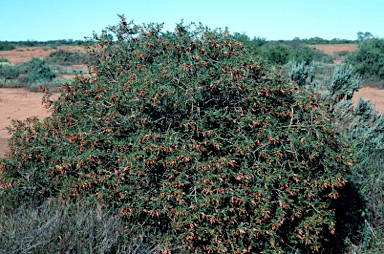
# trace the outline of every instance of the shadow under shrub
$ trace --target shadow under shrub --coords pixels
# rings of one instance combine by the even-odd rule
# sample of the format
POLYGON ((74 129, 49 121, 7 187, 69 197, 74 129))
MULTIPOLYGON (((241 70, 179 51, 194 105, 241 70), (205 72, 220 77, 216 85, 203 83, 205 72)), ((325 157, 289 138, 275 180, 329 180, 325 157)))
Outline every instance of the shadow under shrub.
MULTIPOLYGON (((12 122, 11 155, 0 164, 4 174, 2 182, 8 186, 5 191, 18 201, 31 196, 97 199, 106 207, 117 209, 123 217, 127 227, 137 231, 132 233, 155 243, 163 251, 177 251, 181 248, 194 252, 283 252, 293 247, 305 253, 324 250, 335 227, 335 212, 329 206, 338 196, 338 190, 346 184, 344 176, 352 162, 351 150, 326 117, 326 108, 317 102, 313 95, 281 76, 278 70, 269 67, 265 61, 253 55, 225 31, 213 31, 200 25, 194 29, 179 23, 174 33, 161 32, 161 25, 138 26, 121 18, 121 23, 94 36, 98 47, 90 52, 93 57, 90 67, 94 72, 90 77, 78 76, 72 84, 64 85, 61 95, 53 105, 53 116, 40 121, 33 119, 12 122), (142 230, 149 233, 140 236, 142 230)), ((50 104, 49 95, 43 99, 50 104)))

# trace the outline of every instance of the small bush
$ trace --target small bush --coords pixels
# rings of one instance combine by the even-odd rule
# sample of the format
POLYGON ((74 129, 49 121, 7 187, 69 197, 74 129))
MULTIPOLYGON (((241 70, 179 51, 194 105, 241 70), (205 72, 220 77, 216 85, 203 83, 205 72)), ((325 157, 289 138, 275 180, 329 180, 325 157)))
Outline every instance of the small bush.
POLYGON ((76 51, 73 52, 60 49, 58 50, 53 52, 44 59, 47 62, 52 64, 65 65, 83 64, 87 64, 88 63, 90 59, 88 55, 84 52, 76 51))
POLYGON ((272 64, 283 65, 287 63, 289 59, 290 54, 290 50, 289 47, 283 44, 279 43, 279 44, 268 46, 263 49, 265 50, 264 55, 272 64))
POLYGON ((56 199, 51 199, 39 205, 32 202, 24 204, 20 207, 12 212, 0 208, 0 253, 111 253, 159 253, 153 243, 147 243, 141 240, 135 240, 129 229, 125 228, 122 219, 116 212, 104 209, 97 203, 91 204, 87 202, 81 202, 71 203, 56 199))
POLYGON ((27 74, 29 83, 32 83, 36 81, 43 80, 51 80, 55 78, 56 74, 52 72, 44 60, 41 60, 37 58, 33 58, 27 62, 23 63, 19 66, 21 74, 22 73, 23 73, 27 74))
POLYGON ((307 46, 301 46, 301 45, 292 49, 292 52, 290 58, 293 60, 291 61, 299 62, 297 63, 303 62, 307 65, 311 63, 313 61, 314 57, 314 51, 310 48, 307 46))
POLYGON ((20 73, 20 71, 17 67, 17 66, 12 65, 7 63, 8 62, 3 62, 6 64, 0 64, 0 78, 6 79, 7 80, 14 79, 18 77, 20 73))

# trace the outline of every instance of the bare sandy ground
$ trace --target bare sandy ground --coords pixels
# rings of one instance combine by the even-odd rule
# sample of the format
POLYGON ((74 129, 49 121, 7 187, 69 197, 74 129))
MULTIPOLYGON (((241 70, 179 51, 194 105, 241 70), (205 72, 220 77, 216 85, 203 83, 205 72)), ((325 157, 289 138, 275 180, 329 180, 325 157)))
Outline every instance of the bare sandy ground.
POLYGON ((5 127, 10 125, 12 119, 23 120, 29 117, 37 116, 42 119, 50 115, 50 112, 41 105, 42 98, 44 94, 35 92, 30 92, 22 88, 0 88, 0 157, 3 157, 8 150, 7 146, 8 142, 6 141, 11 137, 5 127))
POLYGON ((383 114, 384 112, 384 90, 376 88, 370 87, 364 87, 360 89, 359 90, 359 91, 354 93, 353 101, 354 105, 356 105, 360 97, 364 98, 364 99, 373 101, 376 109, 379 113, 383 114))
POLYGON ((33 57, 39 58, 42 59, 49 55, 51 53, 60 49, 72 51, 78 50, 81 51, 85 51, 85 48, 81 46, 59 46, 55 49, 47 46, 39 46, 37 47, 18 47, 12 50, 4 51, 0 51, 0 56, 2 56, 7 59, 10 63, 15 64, 25 62, 29 60, 33 57))
POLYGON ((311 48, 316 49, 322 51, 327 54, 335 54, 343 52, 351 52, 357 50, 358 46, 357 44, 327 44, 321 45, 310 45, 311 48))

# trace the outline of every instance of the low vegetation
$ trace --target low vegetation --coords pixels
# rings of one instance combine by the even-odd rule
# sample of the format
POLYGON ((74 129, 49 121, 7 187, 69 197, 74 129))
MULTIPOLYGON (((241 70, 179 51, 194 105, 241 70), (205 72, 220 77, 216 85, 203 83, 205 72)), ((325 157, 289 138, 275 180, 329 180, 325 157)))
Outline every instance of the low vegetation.
POLYGON ((71 51, 59 49, 59 50, 53 52, 48 56, 44 59, 47 63, 65 66, 72 65, 87 64, 90 60, 89 56, 84 52, 78 51, 71 51))
POLYGON ((358 50, 348 55, 346 61, 354 66, 357 72, 366 78, 376 80, 384 80, 384 39, 374 38, 370 38, 361 41, 358 50))
POLYGON ((0 58, 0 87, 25 87, 32 91, 40 91, 39 86, 42 86, 46 88, 55 89, 59 88, 63 83, 70 82, 70 79, 63 78, 59 77, 62 75, 75 74, 79 74, 83 72, 83 70, 70 67, 74 65, 86 65, 90 60, 88 54, 84 52, 77 51, 73 52, 60 49, 53 52, 44 59, 33 58, 24 63, 16 64, 10 64, 8 60, 4 58, 0 58))
POLYGON ((306 44, 302 41, 298 40, 286 41, 273 41, 269 42, 261 38, 257 38, 251 39, 247 36, 245 34, 235 33, 234 36, 237 40, 241 42, 247 47, 254 53, 269 61, 270 64, 279 65, 283 65, 294 62, 300 62, 304 61, 308 64, 312 62, 327 63, 333 63, 335 58, 320 51, 311 48, 306 44))

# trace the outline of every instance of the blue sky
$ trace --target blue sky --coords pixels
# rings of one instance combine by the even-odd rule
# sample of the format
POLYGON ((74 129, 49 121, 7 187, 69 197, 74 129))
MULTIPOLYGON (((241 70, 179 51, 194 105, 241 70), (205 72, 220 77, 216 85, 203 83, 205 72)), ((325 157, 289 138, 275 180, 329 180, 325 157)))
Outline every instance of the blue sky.
POLYGON ((139 24, 152 22, 165 23, 164 30, 172 30, 183 18, 185 23, 200 22, 211 28, 223 28, 228 27, 231 33, 236 32, 244 33, 251 37, 261 37, 270 40, 319 37, 326 39, 338 38, 343 39, 357 39, 357 32, 370 32, 376 37, 384 38, 384 0, 188 0, 64 0, 0 0, 0 41, 36 40, 41 41, 61 39, 84 39, 84 37, 91 37, 94 31, 98 34, 104 27, 118 24, 117 14, 123 14, 129 20, 133 20, 139 24))

